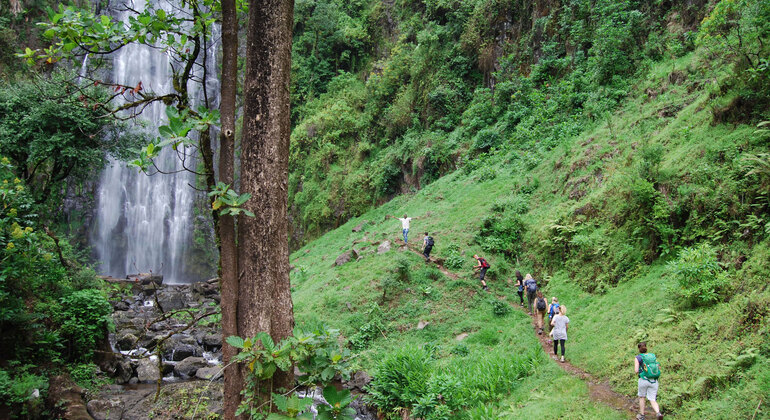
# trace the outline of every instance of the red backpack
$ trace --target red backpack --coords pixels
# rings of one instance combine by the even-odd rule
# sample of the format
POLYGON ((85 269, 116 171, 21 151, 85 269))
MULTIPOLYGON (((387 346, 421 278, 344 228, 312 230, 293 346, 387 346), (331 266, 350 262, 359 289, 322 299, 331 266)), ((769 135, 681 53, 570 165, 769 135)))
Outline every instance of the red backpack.
POLYGON ((480 262, 482 268, 489 268, 490 266, 488 262, 483 258, 479 258, 479 262, 480 262))

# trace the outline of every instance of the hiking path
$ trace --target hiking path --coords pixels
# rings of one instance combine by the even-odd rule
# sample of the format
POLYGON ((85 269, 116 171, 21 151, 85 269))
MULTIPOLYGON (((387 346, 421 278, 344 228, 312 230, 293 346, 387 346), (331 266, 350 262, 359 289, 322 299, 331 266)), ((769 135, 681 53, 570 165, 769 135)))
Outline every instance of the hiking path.
MULTIPOLYGON (((637 402, 634 398, 619 393, 611 389, 609 383, 605 380, 600 380, 584 370, 575 366, 568 361, 563 362, 559 362, 557 356, 553 355, 553 345, 547 333, 537 334, 536 320, 533 314, 527 314, 531 319, 534 334, 540 343, 543 350, 550 359, 568 373, 581 379, 587 384, 591 400, 611 407, 617 411, 627 414, 629 418, 634 418, 636 414, 637 402)), ((441 259, 431 257, 429 262, 436 266, 446 276, 456 280, 461 277, 457 274, 452 272, 445 268, 441 259)), ((410 251, 424 258, 420 249, 420 244, 412 244, 405 247, 410 251)), ((513 307, 526 313, 526 308, 514 303, 510 303, 513 307)), ((399 240, 395 243, 402 242, 401 246, 403 250, 403 241, 399 240)))

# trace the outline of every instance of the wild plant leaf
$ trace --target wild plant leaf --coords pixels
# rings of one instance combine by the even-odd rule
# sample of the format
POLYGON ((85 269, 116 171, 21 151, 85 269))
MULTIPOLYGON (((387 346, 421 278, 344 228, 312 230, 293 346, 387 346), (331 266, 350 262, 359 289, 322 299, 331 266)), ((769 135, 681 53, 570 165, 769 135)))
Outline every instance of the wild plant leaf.
POLYGON ((231 346, 239 349, 243 349, 244 347, 245 342, 243 338, 236 336, 228 336, 225 341, 231 346))

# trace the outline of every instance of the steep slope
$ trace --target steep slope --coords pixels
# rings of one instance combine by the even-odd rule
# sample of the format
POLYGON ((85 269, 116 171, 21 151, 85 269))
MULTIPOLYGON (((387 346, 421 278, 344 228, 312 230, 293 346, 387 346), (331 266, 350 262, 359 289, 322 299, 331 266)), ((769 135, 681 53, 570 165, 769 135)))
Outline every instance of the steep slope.
MULTIPOLYGON (((536 351, 528 319, 517 310, 503 316, 500 303, 518 300, 509 282, 515 269, 532 273, 568 307, 572 325, 566 353, 572 363, 609 382, 615 390, 631 397, 635 391, 632 364, 637 342, 646 339, 664 367, 659 402, 673 418, 761 418, 769 413, 763 403, 770 395, 770 361, 767 276, 770 272, 767 187, 769 175, 761 169, 770 134, 742 121, 752 121, 744 116, 723 124, 721 116, 736 109, 735 93, 713 90, 735 77, 732 69, 701 48, 692 53, 651 66, 616 111, 551 149, 512 147, 488 153, 417 192, 396 198, 299 249, 292 255, 295 308, 299 324, 327 323, 342 330, 360 354, 355 363, 374 374, 374 385, 390 369, 382 363, 405 348, 415 355, 421 345, 445 382, 469 380, 460 372, 475 371, 486 360, 536 351), (376 248, 384 239, 399 244, 400 224, 384 216, 405 214, 422 218, 412 223, 411 241, 418 242, 426 230, 437 240, 434 255, 460 279, 447 278, 409 252, 376 253, 376 248), (488 275, 492 294, 483 293, 471 271, 473 253, 484 254, 493 266, 488 275), (361 259, 333 267, 336 257, 354 248, 361 259), (350 232, 362 222, 362 232, 350 232), (419 330, 421 320, 430 324, 419 330)), ((533 357, 531 367, 521 382, 472 401, 479 404, 450 410, 457 418, 519 418, 537 414, 577 418, 605 418, 613 413, 587 402, 587 388, 543 358, 533 357)), ((442 402, 424 388, 418 396, 432 402, 425 418, 437 418, 442 402)), ((493 376, 476 375, 482 383, 499 384, 493 376)))

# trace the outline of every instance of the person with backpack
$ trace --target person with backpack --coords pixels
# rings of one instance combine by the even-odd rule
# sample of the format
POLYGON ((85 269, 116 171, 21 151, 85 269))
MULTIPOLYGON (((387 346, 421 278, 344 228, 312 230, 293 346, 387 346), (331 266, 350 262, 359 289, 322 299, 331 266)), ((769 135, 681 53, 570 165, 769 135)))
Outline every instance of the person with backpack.
POLYGON ((524 278, 519 270, 516 270, 515 274, 516 278, 517 293, 520 299, 520 306, 523 307, 524 305, 523 296, 524 286, 523 281, 524 283, 524 278))
POLYGON ((536 316, 535 314, 538 331, 538 335, 542 335, 546 312, 547 306, 547 302, 540 290, 536 292, 537 297, 535 302, 536 316))
POLYGON ((434 240, 431 236, 430 237, 428 232, 425 232, 425 236, 423 240, 423 254, 425 258, 426 262, 430 262, 430 255, 432 248, 434 245, 434 240))
POLYGON ((558 356, 557 350, 560 343, 561 346, 561 362, 565 362, 565 346, 567 338, 567 332, 569 323, 569 319, 566 315, 567 311, 565 306, 561 305, 559 308, 559 313, 555 315, 550 325, 553 327, 552 334, 554 346, 554 355, 558 356))
POLYGON ((479 270, 479 278, 481 282, 483 290, 488 291, 488 287, 485 281, 485 275, 487 271, 490 266, 488 262, 483 258, 475 254, 473 258, 477 260, 478 265, 474 266, 474 270, 479 270))
POLYGON ((558 312, 559 305, 558 300, 555 296, 553 298, 552 296, 552 301, 548 308, 547 313, 548 311, 549 320, 548 324, 549 326, 553 318, 558 312))
POLYGON ((656 401, 657 393, 659 386, 658 380, 660 376, 660 368, 654 353, 648 353, 646 342, 641 342, 637 345, 639 353, 634 359, 634 370, 638 377, 638 390, 637 395, 639 398, 639 413, 636 418, 639 420, 645 420, 645 407, 646 405, 645 398, 650 401, 650 404, 654 410, 658 419, 662 419, 663 415, 661 414, 659 406, 656 401))
POLYGON ((524 288, 526 289, 528 305, 528 314, 531 315, 533 314, 533 306, 535 302, 536 293, 538 289, 536 280, 532 276, 530 273, 527 273, 524 280, 524 288))

